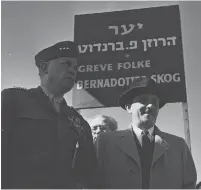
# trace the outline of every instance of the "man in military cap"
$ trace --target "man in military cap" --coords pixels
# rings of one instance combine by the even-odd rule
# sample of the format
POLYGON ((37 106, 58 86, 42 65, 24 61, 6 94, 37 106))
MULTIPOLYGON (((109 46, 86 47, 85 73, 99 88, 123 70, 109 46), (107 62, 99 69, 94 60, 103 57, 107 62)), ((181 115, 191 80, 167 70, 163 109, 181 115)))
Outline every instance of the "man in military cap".
POLYGON ((77 71, 77 59, 78 51, 77 46, 74 42, 68 41, 64 41, 56 44, 38 53, 35 57, 36 66, 38 67, 41 84, 39 87, 30 89, 14 88, 6 89, 2 91, 2 181, 2 188, 17 189, 40 189, 44 188, 48 189, 73 188, 94 188, 93 184, 95 175, 96 163, 96 157, 93 144, 91 130, 88 124, 72 107, 68 106, 64 99, 64 94, 70 91, 74 85, 77 71))
POLYGON ((119 105, 131 115, 132 123, 127 130, 105 133, 100 134, 97 139, 97 151, 101 172, 101 188, 107 188, 115 189, 119 188, 124 189, 128 188, 131 189, 170 189, 195 188, 196 178, 196 169, 190 152, 185 142, 182 138, 160 131, 158 127, 155 125, 159 110, 164 106, 166 102, 162 93, 158 88, 157 84, 151 79, 143 78, 144 79, 135 80, 128 89, 120 96, 119 105))

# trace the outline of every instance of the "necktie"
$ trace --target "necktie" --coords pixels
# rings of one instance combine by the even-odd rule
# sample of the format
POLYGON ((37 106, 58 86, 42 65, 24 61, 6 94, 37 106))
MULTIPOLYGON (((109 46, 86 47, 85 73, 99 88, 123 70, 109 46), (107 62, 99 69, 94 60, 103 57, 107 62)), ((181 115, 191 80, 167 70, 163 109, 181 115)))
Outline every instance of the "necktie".
POLYGON ((150 175, 149 177, 150 170, 150 166, 151 162, 149 158, 150 156, 150 144, 151 146, 150 140, 148 136, 149 132, 145 130, 146 131, 142 131, 142 146, 141 159, 142 175, 142 189, 149 189, 149 181, 150 175))
POLYGON ((148 136, 149 132, 147 130, 143 130, 145 131, 142 131, 142 148, 145 149, 146 149, 146 147, 150 144, 150 140, 148 136))

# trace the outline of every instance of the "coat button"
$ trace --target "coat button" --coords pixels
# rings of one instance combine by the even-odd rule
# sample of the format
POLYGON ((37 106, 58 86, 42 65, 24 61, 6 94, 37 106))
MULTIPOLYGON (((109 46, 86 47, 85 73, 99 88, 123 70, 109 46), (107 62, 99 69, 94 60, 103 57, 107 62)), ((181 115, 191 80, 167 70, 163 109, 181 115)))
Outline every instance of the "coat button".
POLYGON ((133 175, 134 173, 133 169, 132 171, 131 169, 129 172, 130 175, 133 175))

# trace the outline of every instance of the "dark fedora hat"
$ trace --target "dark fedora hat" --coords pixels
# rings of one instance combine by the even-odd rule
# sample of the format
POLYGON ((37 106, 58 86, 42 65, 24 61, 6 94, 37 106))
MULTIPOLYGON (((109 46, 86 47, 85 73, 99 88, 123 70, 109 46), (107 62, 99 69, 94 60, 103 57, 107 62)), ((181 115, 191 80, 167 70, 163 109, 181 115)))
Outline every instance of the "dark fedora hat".
POLYGON ((137 96, 141 95, 142 94, 152 94, 156 95, 159 99, 159 108, 162 108, 165 104, 166 103, 164 99, 163 93, 162 92, 158 87, 154 80, 150 78, 142 77, 144 78, 140 78, 133 81, 126 91, 123 92, 120 96, 119 100, 119 104, 124 110, 125 108, 125 106, 132 103, 133 99, 137 96))

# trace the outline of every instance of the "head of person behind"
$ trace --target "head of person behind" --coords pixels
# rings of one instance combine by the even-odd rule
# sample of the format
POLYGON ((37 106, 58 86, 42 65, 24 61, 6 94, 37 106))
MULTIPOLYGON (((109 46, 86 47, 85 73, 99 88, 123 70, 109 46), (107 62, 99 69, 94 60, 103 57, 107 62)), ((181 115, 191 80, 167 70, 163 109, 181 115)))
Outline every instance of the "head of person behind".
POLYGON ((132 126, 140 128, 142 130, 148 130, 154 126, 156 122, 159 111, 159 109, 163 107, 165 105, 165 101, 163 98, 162 92, 159 90, 154 80, 153 80, 149 78, 142 78, 144 79, 139 79, 135 81, 130 85, 129 89, 124 92, 121 96, 119 100, 119 103, 122 108, 132 115, 132 126))
POLYGON ((196 185, 196 189, 201 189, 201 181, 196 185))
POLYGON ((104 115, 96 115, 96 116, 92 118, 88 121, 91 128, 94 141, 95 142, 97 138, 98 135, 102 132, 107 132, 116 131, 118 128, 118 124, 117 122, 113 117, 104 115))
POLYGON ((73 88, 75 82, 77 71, 77 63, 78 49, 77 45, 73 42, 69 41, 64 41, 58 43, 39 52, 35 57, 36 66, 37 66, 39 70, 39 74, 41 82, 41 86, 45 88, 48 92, 56 96, 62 96, 73 88))

